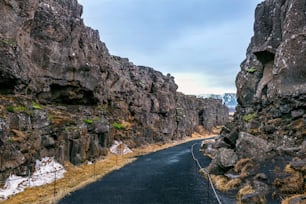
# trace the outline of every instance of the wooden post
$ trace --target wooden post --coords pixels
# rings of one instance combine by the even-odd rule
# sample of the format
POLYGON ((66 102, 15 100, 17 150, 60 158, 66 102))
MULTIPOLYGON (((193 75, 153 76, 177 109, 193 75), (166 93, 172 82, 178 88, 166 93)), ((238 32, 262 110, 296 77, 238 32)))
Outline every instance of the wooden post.
POLYGON ((54 172, 54 199, 56 195, 56 169, 54 172))

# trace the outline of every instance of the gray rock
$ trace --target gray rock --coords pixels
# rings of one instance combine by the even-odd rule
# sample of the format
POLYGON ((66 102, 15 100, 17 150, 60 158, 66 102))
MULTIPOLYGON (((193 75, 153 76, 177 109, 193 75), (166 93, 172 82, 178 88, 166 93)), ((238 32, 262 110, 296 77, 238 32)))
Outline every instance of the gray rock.
POLYGON ((268 178, 266 174, 262 173, 257 173, 259 174, 255 174, 257 175, 253 178, 256 180, 262 181, 266 181, 268 178))
POLYGON ((294 119, 301 117, 304 115, 304 110, 302 109, 300 110, 295 110, 291 111, 291 117, 294 119))
POLYGON ((261 195, 265 195, 269 193, 270 189, 268 185, 265 183, 261 181, 256 180, 253 182, 254 190, 257 192, 261 195))
MULTIPOLYGON (((15 113, 0 109, 1 114, 9 116, 5 121, 7 128, 0 123, 0 151, 10 153, 17 149, 22 149, 25 154, 25 162, 17 162, 16 168, 25 163, 33 166, 34 161, 42 156, 54 156, 60 161, 69 160, 75 165, 105 155, 113 140, 117 137, 134 146, 138 146, 148 143, 162 142, 179 139, 190 135, 201 125, 211 132, 214 126, 225 124, 228 120, 228 110, 221 100, 213 99, 200 99, 193 96, 188 96, 177 92, 178 87, 170 74, 166 75, 149 67, 135 65, 127 59, 110 55, 106 46, 100 39, 98 31, 85 26, 81 16, 83 7, 75 0, 68 1, 40 0, 10 1, 0 1, 0 13, 2 17, 0 21, 0 92, 6 98, 7 94, 13 95, 17 100, 13 100, 16 106, 18 100, 29 108, 30 113, 15 113), (12 128, 20 131, 20 138, 10 146, 6 145, 12 128), (130 123, 129 128, 122 130, 117 130, 111 125, 115 122, 120 123, 124 121, 130 123), (30 107, 34 100, 44 105, 43 109, 30 107)), ((3 177, 16 170, 6 168, 0 172, 3 177)), ((7 98, 6 105, 11 105, 7 98)))
POLYGON ((234 128, 229 134, 225 135, 224 140, 226 142, 232 146, 233 147, 235 147, 236 141, 238 138, 239 133, 237 128, 234 128))
POLYGON ((306 159, 301 159, 303 160, 295 160, 290 162, 290 166, 294 169, 298 171, 303 172, 305 175, 306 171, 306 159))
MULTIPOLYGON (((258 169, 263 169, 270 172, 272 177, 277 173, 274 171, 275 165, 269 165, 271 157, 291 159, 297 157, 301 159, 305 158, 305 131, 306 117, 305 113, 306 101, 306 57, 306 49, 305 24, 306 20, 305 11, 305 0, 290 1, 280 0, 266 0, 258 4, 255 12, 254 33, 246 53, 246 58, 241 64, 241 69, 236 78, 237 96, 238 104, 233 122, 227 126, 229 130, 223 131, 222 134, 224 142, 230 143, 231 133, 236 127, 239 133, 239 136, 235 143, 235 147, 230 147, 236 150, 239 159, 252 158, 258 165, 258 169)), ((250 203, 259 202, 260 194, 256 193, 245 197, 245 202, 250 203)), ((280 192, 282 187, 276 186, 276 190, 280 192)), ((216 167, 216 162, 214 159, 212 167, 216 167)), ((285 195, 278 195, 281 197, 285 195)))
POLYGON ((51 137, 47 135, 45 136, 43 136, 42 139, 42 145, 45 147, 49 148, 54 146, 55 144, 55 140, 51 137))
POLYGON ((48 112, 43 110, 34 110, 33 113, 33 128, 38 129, 39 129, 49 126, 50 124, 48 112))
POLYGON ((219 151, 218 156, 216 158, 217 164, 222 168, 224 168, 233 167, 236 163, 238 159, 238 157, 236 153, 232 149, 220 148, 219 151))
POLYGON ((264 204, 265 199, 263 199, 265 198, 258 193, 256 192, 254 193, 252 193, 244 195, 241 199, 241 203, 250 204, 264 204))
POLYGON ((245 132, 240 132, 239 135, 236 145, 236 151, 239 157, 240 158, 244 158, 246 157, 251 158, 258 161, 261 161, 271 157, 275 154, 272 152, 273 148, 273 144, 272 144, 265 140, 245 132))

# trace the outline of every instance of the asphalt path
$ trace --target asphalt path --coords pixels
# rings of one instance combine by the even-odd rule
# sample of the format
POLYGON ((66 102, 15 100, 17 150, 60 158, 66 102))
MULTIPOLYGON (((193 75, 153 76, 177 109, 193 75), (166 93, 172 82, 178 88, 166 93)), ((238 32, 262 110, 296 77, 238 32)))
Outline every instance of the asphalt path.
MULTIPOLYGON (((191 151, 191 147, 194 143, 198 143, 194 149, 194 153, 203 168, 209 164, 210 159, 203 156, 199 151, 200 141, 192 141, 140 157, 134 162, 103 177, 102 179, 79 190, 62 199, 58 204, 77 204, 81 203, 96 204, 183 204, 218 204, 213 192, 210 187, 208 182, 198 173, 198 168, 195 162, 192 158, 191 151)), ((218 193, 223 204, 227 204, 234 203, 234 199, 218 193)))

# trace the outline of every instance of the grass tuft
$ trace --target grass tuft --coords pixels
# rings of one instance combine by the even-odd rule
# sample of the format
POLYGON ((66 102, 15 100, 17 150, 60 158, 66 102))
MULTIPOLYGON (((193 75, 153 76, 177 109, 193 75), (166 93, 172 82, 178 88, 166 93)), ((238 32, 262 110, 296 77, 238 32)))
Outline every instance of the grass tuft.
POLYGON ((235 164, 234 169, 235 172, 239 173, 240 177, 240 178, 244 178, 248 176, 249 176, 250 173, 250 169, 251 170, 255 167, 255 163, 252 159, 248 158, 244 158, 240 160, 235 164))
POLYGON ((126 127, 124 124, 115 122, 111 125, 116 129, 119 130, 124 130, 126 127))
POLYGON ((228 178, 222 175, 211 175, 211 178, 214 184, 217 189, 224 192, 238 188, 241 182, 241 178, 229 179, 228 178))
POLYGON ((284 178, 277 178, 273 181, 273 185, 277 187, 282 193, 289 194, 302 193, 302 192, 304 188, 304 179, 305 179, 302 173, 291 168, 290 164, 288 164, 283 171, 289 174, 290 175, 284 178))
POLYGON ((252 74, 256 72, 258 70, 254 67, 251 67, 246 70, 247 72, 252 74))
POLYGON ((246 115, 243 116, 243 120, 247 122, 248 122, 252 121, 256 116, 257 118, 257 113, 256 112, 254 113, 250 113, 246 115))
POLYGON ((237 197, 238 203, 242 203, 241 202, 242 197, 248 194, 256 193, 255 192, 255 191, 251 185, 247 185, 245 186, 239 190, 238 195, 237 193, 237 197))
POLYGON ((32 104, 33 109, 39 110, 43 109, 42 108, 38 103, 34 102, 32 104))
POLYGON ((283 200, 282 200, 281 204, 292 204, 290 203, 304 204, 306 203, 305 200, 306 196, 306 192, 305 192, 301 194, 298 194, 288 197, 283 200), (299 200, 299 198, 301 198, 301 202, 297 202, 294 200, 299 200))
POLYGON ((83 122, 90 125, 91 124, 93 124, 93 120, 91 119, 84 119, 83 122))

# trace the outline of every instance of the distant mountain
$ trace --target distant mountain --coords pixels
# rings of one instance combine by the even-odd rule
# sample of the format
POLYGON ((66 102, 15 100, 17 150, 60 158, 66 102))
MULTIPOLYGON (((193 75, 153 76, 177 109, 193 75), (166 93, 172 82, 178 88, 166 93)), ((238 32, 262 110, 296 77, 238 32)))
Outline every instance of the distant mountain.
POLYGON ((234 112, 237 105, 237 98, 235 93, 226 93, 222 94, 201 94, 196 97, 203 98, 208 98, 221 99, 224 104, 229 108, 229 112, 234 112))
POLYGON ((237 98, 235 93, 225 93, 224 95, 223 93, 222 100, 225 104, 226 105, 231 108, 235 108, 237 105, 237 98))

